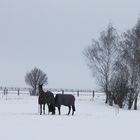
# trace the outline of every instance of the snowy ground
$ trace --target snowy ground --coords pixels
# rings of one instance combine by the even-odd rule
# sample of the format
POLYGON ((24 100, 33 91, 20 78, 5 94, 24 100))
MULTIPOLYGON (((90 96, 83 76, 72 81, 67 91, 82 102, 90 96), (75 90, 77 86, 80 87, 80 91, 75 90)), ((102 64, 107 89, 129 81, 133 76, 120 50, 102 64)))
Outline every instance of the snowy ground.
POLYGON ((91 96, 84 96, 76 97, 76 111, 74 116, 69 116, 65 115, 68 110, 66 107, 62 106, 61 111, 63 115, 59 116, 57 111, 55 116, 49 115, 39 115, 38 110, 37 97, 31 97, 27 95, 19 95, 21 96, 13 95, 8 95, 6 101, 6 97, 2 97, 0 94, 0 139, 3 140, 48 140, 91 140, 140 140, 140 125, 139 127, 140 120, 140 109, 136 111, 120 110, 114 107, 110 107, 104 104, 104 95, 96 95, 94 100, 91 99, 91 96))

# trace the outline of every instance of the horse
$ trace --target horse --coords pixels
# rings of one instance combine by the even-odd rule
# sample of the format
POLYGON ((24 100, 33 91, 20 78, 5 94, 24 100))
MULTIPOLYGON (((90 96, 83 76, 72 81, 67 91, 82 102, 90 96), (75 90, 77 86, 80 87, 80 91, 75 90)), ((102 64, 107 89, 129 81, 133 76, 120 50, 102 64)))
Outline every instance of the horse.
POLYGON ((68 116, 70 114, 71 108, 72 106, 72 115, 74 115, 75 107, 75 97, 71 94, 56 94, 54 104, 56 108, 57 106, 58 110, 60 116, 61 112, 60 111, 61 105, 68 106, 69 108, 69 110, 67 114, 68 116))
POLYGON ((38 103, 40 106, 40 115, 42 115, 42 104, 43 106, 43 112, 45 115, 45 104, 49 105, 48 106, 48 113, 51 112, 52 112, 52 115, 55 114, 54 100, 54 96, 52 92, 49 91, 45 92, 44 91, 42 87, 44 85, 40 84, 38 87, 39 91, 38 103), (50 107, 51 105, 51 109, 50 107))

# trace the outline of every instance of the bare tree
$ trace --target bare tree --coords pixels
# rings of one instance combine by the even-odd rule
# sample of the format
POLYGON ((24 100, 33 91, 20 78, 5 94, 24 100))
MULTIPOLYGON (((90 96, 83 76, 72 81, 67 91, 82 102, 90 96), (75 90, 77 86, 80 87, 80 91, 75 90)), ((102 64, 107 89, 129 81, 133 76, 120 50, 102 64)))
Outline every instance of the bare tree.
POLYGON ((118 105, 121 109, 125 104, 125 102, 127 98, 128 89, 128 85, 129 73, 127 67, 123 61, 123 58, 121 61, 121 57, 119 57, 114 66, 114 72, 111 78, 110 86, 113 97, 112 102, 114 101, 114 103, 118 105))
POLYGON ((48 78, 46 74, 41 70, 40 69, 35 67, 34 69, 29 72, 26 73, 25 80, 26 83, 33 88, 32 95, 36 95, 36 90, 39 84, 43 84, 43 85, 48 83, 48 78))
POLYGON ((114 63, 117 56, 116 48, 117 48, 119 38, 115 29, 110 23, 105 31, 101 32, 100 36, 98 40, 92 40, 92 45, 87 48, 84 50, 84 54, 88 61, 88 65, 92 71, 94 77, 95 75, 97 79, 98 80, 101 87, 102 87, 106 94, 106 100, 105 102, 107 103, 109 99, 110 83, 111 75, 112 77, 113 67, 114 63))
POLYGON ((131 99, 133 100, 129 99, 131 100, 129 107, 130 110, 133 103, 133 101, 135 101, 134 104, 134 109, 137 109, 137 100, 140 87, 140 56, 140 18, 139 18, 137 23, 135 27, 130 30, 128 30, 128 31, 124 33, 124 42, 123 55, 123 59, 125 59, 127 63, 127 65, 129 72, 130 78, 129 76, 129 81, 130 89, 133 89, 130 91, 133 91, 133 96, 128 96, 133 98, 131 99))

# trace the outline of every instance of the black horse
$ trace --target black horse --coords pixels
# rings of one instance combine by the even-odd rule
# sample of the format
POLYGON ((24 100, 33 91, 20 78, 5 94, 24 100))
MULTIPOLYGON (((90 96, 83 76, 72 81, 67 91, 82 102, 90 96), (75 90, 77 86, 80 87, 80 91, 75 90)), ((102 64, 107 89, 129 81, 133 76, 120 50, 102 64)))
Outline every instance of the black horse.
POLYGON ((43 112, 45 115, 45 104, 49 105, 48 106, 48 112, 52 112, 52 114, 55 114, 54 97, 53 93, 49 91, 45 92, 44 91, 42 87, 44 85, 39 85, 39 92, 38 103, 40 106, 40 115, 42 115, 42 105, 43 107, 43 112), (51 105, 51 109, 50 107, 51 105))
POLYGON ((61 113, 60 111, 61 105, 68 106, 69 108, 68 114, 66 115, 69 115, 71 110, 71 106, 72 108, 72 115, 74 115, 75 107, 75 97, 71 94, 56 94, 55 98, 55 102, 54 103, 56 107, 58 107, 59 116, 61 113))

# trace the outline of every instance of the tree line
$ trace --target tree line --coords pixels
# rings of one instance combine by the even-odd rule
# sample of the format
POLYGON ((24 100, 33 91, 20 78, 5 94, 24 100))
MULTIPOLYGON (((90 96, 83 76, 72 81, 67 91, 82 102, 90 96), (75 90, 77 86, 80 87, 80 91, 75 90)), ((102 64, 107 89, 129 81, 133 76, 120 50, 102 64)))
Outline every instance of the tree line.
POLYGON ((96 77, 98 83, 105 93, 106 97, 105 103, 107 103, 112 106, 113 104, 117 104, 120 108, 127 106, 130 110, 134 104, 134 106, 135 111, 137 108, 137 103, 138 97, 140 90, 140 18, 138 18, 137 22, 134 27, 128 30, 121 34, 118 34, 117 30, 114 28, 112 24, 109 24, 106 29, 101 32, 99 38, 95 40, 96 39, 93 39, 91 45, 90 45, 86 48, 85 49, 83 53, 87 60, 87 63, 92 72, 94 77, 96 77))

